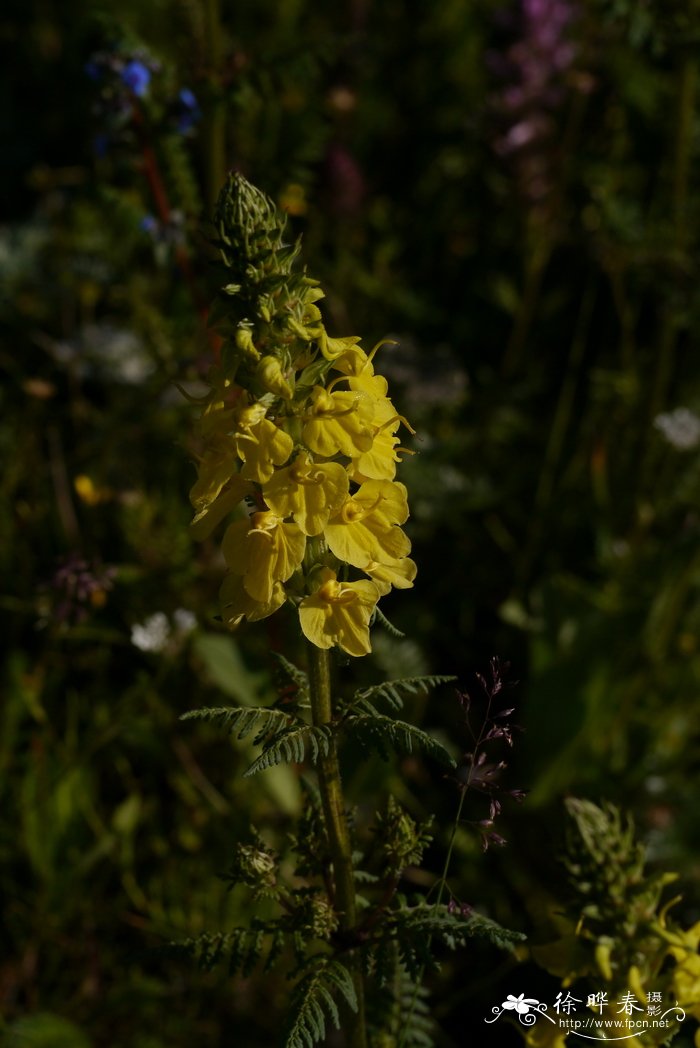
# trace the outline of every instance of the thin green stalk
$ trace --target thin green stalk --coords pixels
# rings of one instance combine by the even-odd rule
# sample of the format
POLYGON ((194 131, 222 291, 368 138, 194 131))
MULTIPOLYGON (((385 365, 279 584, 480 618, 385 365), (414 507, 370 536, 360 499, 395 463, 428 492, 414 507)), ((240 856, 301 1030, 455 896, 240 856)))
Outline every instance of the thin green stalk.
MULTIPOLYGON (((673 226, 672 244, 678 265, 682 263, 687 250, 688 222, 688 198, 690 182, 698 66, 697 59, 691 54, 685 54, 679 74, 678 103, 674 149, 672 195, 671 206, 673 226)), ((679 333, 685 322, 679 315, 678 308, 672 303, 666 303, 662 317, 658 354, 649 407, 649 416, 652 421, 664 408, 673 376, 679 333)), ((652 475, 654 442, 649 437, 646 452, 642 459, 641 481, 643 489, 652 475)))
POLYGON ((524 290, 515 316, 511 333, 504 355, 502 365, 502 373, 504 377, 511 377, 516 371, 528 338, 539 300, 543 275, 552 252, 552 243, 548 239, 537 244, 530 257, 525 275, 524 290))
POLYGON ((205 170, 207 203, 209 214, 213 212, 222 185, 225 180, 227 167, 226 154, 226 109, 222 95, 223 35, 220 0, 206 0, 205 7, 207 54, 211 95, 203 124, 203 143, 205 159, 205 170))
MULTIPOLYGON (((441 875, 438 884, 438 894, 434 905, 436 909, 441 905, 446 885, 457 833, 459 828, 466 795, 470 787, 473 767, 470 767, 467 780, 461 791, 460 798, 441 875)), ((415 981, 408 1013, 402 1026, 397 1048, 403 1048, 406 1036, 410 1028, 419 990, 423 980, 425 969, 423 965, 418 978, 415 981)), ((483 731, 483 726, 476 744, 481 742, 483 731)), ((433 938, 429 937, 428 949, 433 938)))
POLYGON ((585 352, 595 296, 594 282, 590 280, 582 297, 565 375, 561 388, 550 431, 542 468, 538 482, 528 537, 517 573, 518 586, 525 592, 532 564, 539 548, 547 518, 546 514, 552 497, 557 469, 563 453, 565 439, 572 419, 575 396, 585 352))
MULTIPOLYGON (((352 850, 346 812, 336 743, 333 738, 327 755, 318 762, 319 785, 333 868, 334 904, 338 917, 341 932, 350 937, 355 930, 357 919, 355 884, 352 860, 352 850)), ((307 643, 311 711, 314 725, 324 725, 332 722, 332 702, 329 652, 307 643)), ((347 1041, 349 1048, 366 1048, 366 1031, 363 975, 357 963, 353 960, 353 977, 358 1005, 356 1013, 348 1011, 347 1028, 347 1041)))

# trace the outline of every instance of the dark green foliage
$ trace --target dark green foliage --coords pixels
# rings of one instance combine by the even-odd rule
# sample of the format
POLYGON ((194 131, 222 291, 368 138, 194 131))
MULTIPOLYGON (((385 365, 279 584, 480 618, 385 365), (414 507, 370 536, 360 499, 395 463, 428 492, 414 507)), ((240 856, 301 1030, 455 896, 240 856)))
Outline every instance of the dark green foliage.
POLYGON ((336 1028, 340 1029, 340 1013, 335 999, 342 999, 353 1011, 357 1011, 357 1000, 351 974, 342 963, 321 957, 314 959, 312 971, 301 979, 295 987, 291 1004, 291 1019, 285 1034, 285 1048, 311 1048, 325 1037, 327 1020, 331 1019, 336 1028))
POLYGON ((525 935, 507 930, 494 921, 479 914, 472 913, 467 916, 451 912, 446 905, 432 905, 421 903, 414 906, 406 906, 390 912, 384 934, 388 939, 396 943, 400 960, 410 977, 418 983, 422 980, 424 972, 435 967, 434 946, 439 944, 453 950, 466 944, 470 938, 484 939, 500 949, 512 950, 517 943, 524 941, 525 935))
POLYGON ((283 762, 300 763, 306 759, 315 764, 320 758, 328 753, 332 732, 332 728, 324 725, 318 726, 302 725, 304 726, 287 728, 265 741, 261 754, 245 772, 246 777, 283 762))
MULTIPOLYGON (((437 1025, 431 1014, 430 994, 427 987, 412 980, 403 965, 396 963, 396 947, 393 943, 390 947, 391 960, 388 977, 381 980, 382 990, 374 999, 369 1020, 370 1038, 376 1038, 378 1044, 386 1043, 404 1048, 434 1048, 437 1025)), ((376 974, 381 970, 377 963, 376 974)))
POLYGON ((357 740, 365 748, 374 750, 387 760, 391 749, 404 753, 422 752, 447 767, 452 768, 456 766, 453 758, 439 742, 426 732, 412 724, 375 713, 347 715, 343 721, 343 729, 348 736, 357 740))
POLYGON ((262 964, 262 971, 269 972, 279 960, 284 948, 286 937, 281 929, 270 930, 263 922, 255 921, 251 927, 235 929, 225 933, 204 933, 194 938, 169 944, 169 952, 187 957, 204 971, 212 971, 216 966, 225 964, 229 975, 250 976, 258 964, 262 964))
POLYGON ((406 696, 424 695, 444 683, 449 683, 458 680, 455 676, 434 675, 386 681, 369 687, 356 692, 352 701, 351 706, 369 714, 376 713, 375 701, 386 701, 395 711, 403 708, 403 701, 406 696))
POLYGON ((261 744, 288 727, 292 719, 289 714, 275 708, 223 707, 221 708, 207 708, 189 711, 181 716, 180 720, 198 720, 214 723, 240 740, 255 732, 254 743, 261 744))

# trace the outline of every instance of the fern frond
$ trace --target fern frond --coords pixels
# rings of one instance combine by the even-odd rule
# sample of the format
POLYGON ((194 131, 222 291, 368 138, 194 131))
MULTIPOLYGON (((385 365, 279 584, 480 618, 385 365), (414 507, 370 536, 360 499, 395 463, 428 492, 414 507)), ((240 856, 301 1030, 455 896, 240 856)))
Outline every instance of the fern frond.
POLYGON ((388 748, 409 754, 416 750, 423 751, 447 767, 454 768, 455 762, 446 749, 430 735, 426 732, 409 723, 375 713, 361 713, 346 717, 342 726, 363 745, 377 750, 384 759, 388 759, 388 748))
POLYGON ((180 720, 199 720, 216 723, 238 739, 243 739, 254 731, 256 732, 254 742, 258 744, 288 728, 295 720, 289 713, 270 707, 232 707, 208 708, 189 711, 181 716, 180 720))
POLYGON ((326 1021, 329 1016, 336 1028, 340 1030, 340 1017, 335 998, 339 993, 353 1011, 357 1011, 358 1003, 351 974, 345 966, 337 961, 328 961, 316 967, 297 984, 293 994, 291 1020, 284 1043, 286 1048, 311 1048, 326 1036, 326 1021))
POLYGON ((474 912, 467 917, 457 913, 451 913, 446 905, 438 906, 422 903, 415 906, 398 909, 391 914, 389 935, 397 942, 401 960, 412 979, 419 981, 424 970, 436 967, 432 947, 435 942, 439 942, 453 950, 465 944, 468 939, 476 937, 484 938, 500 948, 512 950, 515 944, 524 940, 524 935, 504 928, 490 919, 474 912))
MULTIPOLYGON (((168 944, 168 949, 191 960, 203 971, 211 971, 216 965, 227 961, 230 975, 240 974, 249 976, 264 954, 269 931, 263 923, 256 923, 252 926, 236 928, 229 932, 213 933, 205 933, 187 940, 168 944)), ((280 932, 273 932, 271 945, 264 964, 267 972, 279 959, 284 944, 278 942, 280 932)))
POLYGON ((263 751, 245 772, 243 777, 248 777, 267 768, 284 762, 291 763, 301 763, 307 755, 312 763, 316 763, 319 757, 328 755, 332 732, 330 725, 301 725, 303 726, 286 728, 266 740, 263 747, 263 751))
POLYGON ((431 690, 439 685, 457 680, 456 676, 433 675, 435 676, 420 676, 400 679, 384 682, 356 692, 351 704, 354 707, 360 708, 369 713, 376 712, 373 704, 378 701, 386 701, 392 709, 398 710, 402 709, 404 696, 427 694, 431 690))
POLYGON ((278 652, 272 652, 273 655, 278 664, 279 675, 285 683, 293 686, 296 690, 296 697, 298 705, 307 705, 309 702, 309 684, 307 674, 300 669, 278 652))
POLYGON ((373 615, 371 625, 377 622, 393 637, 397 639, 405 639, 406 635, 400 630, 394 626, 378 606, 376 606, 373 615))

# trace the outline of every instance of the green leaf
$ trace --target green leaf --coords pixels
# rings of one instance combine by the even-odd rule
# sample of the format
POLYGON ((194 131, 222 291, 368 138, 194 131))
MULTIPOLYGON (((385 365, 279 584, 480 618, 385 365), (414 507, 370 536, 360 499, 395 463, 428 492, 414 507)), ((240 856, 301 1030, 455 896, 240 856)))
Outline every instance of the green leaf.
POLYGON ((352 977, 347 968, 338 961, 322 961, 297 984, 293 993, 291 1019, 284 1043, 286 1048, 310 1048, 326 1036, 326 1017, 330 1017, 336 1028, 340 1030, 340 1016, 334 997, 340 994, 356 1013, 358 1004, 352 977))
POLYGON ((308 759, 315 764, 319 757, 328 755, 332 732, 331 726, 325 725, 303 725, 286 729, 267 741, 264 745, 263 751, 243 775, 247 777, 272 766, 283 762, 292 763, 301 763, 307 755, 308 747, 308 759))
POLYGON ((434 688, 442 684, 453 682, 458 678, 453 675, 434 675, 432 676, 421 676, 391 680, 356 692, 351 705, 359 707, 370 713, 375 712, 373 703, 380 700, 386 701, 392 708, 398 710, 402 708, 404 696, 427 694, 434 688))
POLYGON ((240 655, 238 647, 230 637, 212 633, 204 633, 195 637, 193 644, 194 650, 203 663, 208 676, 224 693, 245 706, 252 706, 257 703, 259 691, 265 679, 265 674, 250 672, 240 655))
POLYGON ((216 723, 218 727, 230 733, 241 741, 255 730, 256 734, 254 742, 258 744, 271 735, 275 735, 288 727, 292 719, 288 713, 270 707, 228 707, 212 708, 208 707, 203 709, 189 711, 181 716, 180 720, 199 720, 216 723))
POLYGON ((377 605, 374 610, 370 626, 377 622, 383 626, 391 636, 397 639, 405 639, 406 635, 400 630, 392 624, 377 605))
POLYGON ((49 1013, 38 1013, 23 1017, 11 1024, 5 1033, 6 1038, 3 1042, 7 1048, 91 1048, 91 1041, 75 1024, 60 1016, 49 1013))
POLYGON ((409 754, 416 750, 422 750, 445 766, 455 768, 455 762, 446 749, 429 734, 409 723, 374 713, 350 714, 343 722, 343 729, 356 738, 364 747, 376 749, 382 757, 387 758, 387 747, 409 754))

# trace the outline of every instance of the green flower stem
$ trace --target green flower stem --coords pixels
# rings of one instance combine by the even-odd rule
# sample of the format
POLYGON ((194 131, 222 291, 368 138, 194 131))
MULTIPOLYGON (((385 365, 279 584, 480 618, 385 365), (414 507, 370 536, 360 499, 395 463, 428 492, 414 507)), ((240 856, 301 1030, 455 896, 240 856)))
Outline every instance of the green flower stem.
MULTIPOLYGON (((356 928, 356 901, 351 844, 345 808, 336 742, 332 739, 328 756, 319 759, 318 776, 333 868, 333 879, 335 892, 334 905, 338 916, 341 932, 350 935, 356 928)), ((307 641, 310 696, 313 724, 318 725, 330 724, 332 718, 332 703, 329 653, 307 641)), ((355 962, 353 969, 353 976, 358 1004, 357 1012, 349 1014, 347 1024, 347 1041, 349 1048, 366 1048, 363 975, 355 962)))

